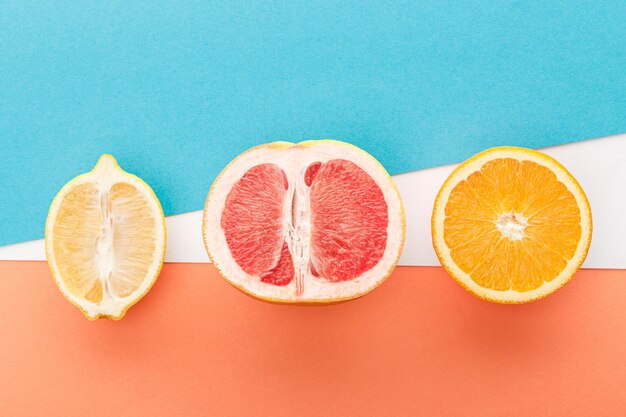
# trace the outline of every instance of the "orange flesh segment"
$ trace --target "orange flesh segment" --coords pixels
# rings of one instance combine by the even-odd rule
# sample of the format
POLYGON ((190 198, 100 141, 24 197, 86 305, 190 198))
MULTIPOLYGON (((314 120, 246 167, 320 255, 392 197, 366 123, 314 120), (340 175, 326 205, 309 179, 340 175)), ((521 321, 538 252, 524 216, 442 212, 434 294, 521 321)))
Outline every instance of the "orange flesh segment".
POLYGON ((456 185, 451 192, 445 209, 444 238, 454 262, 478 284, 486 288, 497 290, 511 290, 522 292, 535 289, 559 275, 573 257, 581 237, 581 216, 575 196, 561 183, 550 169, 531 161, 521 161, 511 158, 500 158, 485 163, 481 168, 456 185), (521 235, 507 235, 498 228, 498 222, 505 223, 507 219, 513 219, 514 227, 519 227, 521 235))

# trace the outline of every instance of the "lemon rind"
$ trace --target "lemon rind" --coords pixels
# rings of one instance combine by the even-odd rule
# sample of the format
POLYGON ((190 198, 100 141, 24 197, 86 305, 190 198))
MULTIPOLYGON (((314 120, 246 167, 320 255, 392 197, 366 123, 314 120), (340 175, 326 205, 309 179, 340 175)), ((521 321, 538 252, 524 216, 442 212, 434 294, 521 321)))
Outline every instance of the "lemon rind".
POLYGON ((67 300, 78 308, 88 320, 96 320, 100 318, 105 318, 116 320, 123 318, 127 311, 148 293, 156 281, 163 267, 166 249, 167 235, 164 212, 158 198, 151 187, 140 178, 123 170, 112 155, 103 154, 91 171, 77 176, 68 182, 62 187, 53 200, 46 220, 44 237, 47 262, 55 282, 60 291, 67 300), (135 292, 124 298, 126 302, 116 311, 102 311, 93 303, 72 294, 65 284, 57 267, 52 244, 53 234, 53 222, 63 199, 71 189, 80 184, 90 182, 94 177, 103 164, 109 164, 114 173, 114 177, 123 180, 118 182, 125 182, 133 184, 146 198, 158 218, 156 223, 161 224, 162 238, 157 240, 157 243, 161 242, 161 248, 159 252, 160 260, 152 267, 153 272, 147 276, 135 292))

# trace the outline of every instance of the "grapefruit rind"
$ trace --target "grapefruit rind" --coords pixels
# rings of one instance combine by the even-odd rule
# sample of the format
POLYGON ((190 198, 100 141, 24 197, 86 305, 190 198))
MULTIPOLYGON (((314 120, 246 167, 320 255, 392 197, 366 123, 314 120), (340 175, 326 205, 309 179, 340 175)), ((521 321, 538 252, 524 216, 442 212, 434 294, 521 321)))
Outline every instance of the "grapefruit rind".
POLYGON ((586 195, 578 182, 561 163, 548 155, 534 150, 517 147, 503 146, 488 149, 475 155, 463 163, 453 171, 444 183, 437 196, 434 205, 431 224, 433 246, 441 264, 451 277, 469 292, 484 300, 505 304, 517 304, 526 303, 546 297, 561 288, 572 279, 583 263, 586 257, 591 243, 592 233, 592 221, 591 208, 586 195), (450 256, 450 251, 444 240, 444 231, 445 210, 449 195, 456 185, 481 168, 486 162, 498 158, 510 158, 522 161, 526 160, 534 162, 551 170, 556 176, 558 181, 564 184, 574 196, 580 210, 582 233, 574 256, 568 261, 567 265, 557 277, 537 288, 529 291, 520 292, 509 289, 505 291, 495 290, 480 286, 465 272, 459 268, 450 256))
POLYGON ((122 319, 128 310, 149 292, 159 275, 163 265, 165 256, 167 236, 164 212, 158 198, 150 186, 140 178, 123 170, 112 155, 103 154, 91 171, 77 176, 64 185, 54 198, 49 210, 45 226, 45 233, 44 237, 47 262, 56 285, 67 300, 79 309, 88 320, 93 321, 102 318, 110 319, 116 321, 122 319), (102 309, 90 301, 74 296, 68 288, 61 276, 56 261, 53 248, 53 223, 63 199, 72 189, 81 184, 92 182, 98 176, 106 176, 106 181, 111 185, 117 182, 129 183, 142 193, 151 206, 161 232, 157 236, 156 246, 158 251, 150 271, 139 287, 129 296, 121 300, 109 309, 102 309))
MULTIPOLYGON (((204 245, 210 259, 222 277, 230 284, 253 298, 279 304, 314 305, 334 303, 362 297, 384 282, 396 266, 401 254, 405 239, 405 216, 402 201, 398 190, 386 170, 374 157, 352 144, 330 139, 304 141, 299 143, 280 141, 256 146, 245 151, 229 163, 216 178, 208 194, 204 209, 202 233, 204 245), (289 160, 292 156, 289 149, 314 148, 316 152, 302 152, 298 165, 290 167, 295 170, 314 162, 324 162, 339 157, 345 157, 366 170, 383 192, 388 207, 389 219, 387 230, 388 241, 383 257, 377 265, 354 280, 338 283, 317 282, 313 280, 308 280, 306 294, 298 298, 293 294, 291 285, 283 287, 272 286, 261 282, 251 277, 234 261, 227 262, 221 261, 230 257, 224 233, 220 226, 220 219, 224 206, 225 198, 232 186, 246 172, 254 166, 264 162, 276 163, 284 169, 290 166, 289 160)), ((288 172, 287 176, 292 179, 302 173, 288 172)))

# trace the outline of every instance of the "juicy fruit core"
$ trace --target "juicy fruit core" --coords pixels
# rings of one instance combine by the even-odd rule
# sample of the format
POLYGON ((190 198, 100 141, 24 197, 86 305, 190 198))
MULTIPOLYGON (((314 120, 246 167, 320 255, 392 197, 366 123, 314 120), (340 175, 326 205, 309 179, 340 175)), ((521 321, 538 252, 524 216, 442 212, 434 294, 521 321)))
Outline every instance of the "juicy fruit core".
POLYGON ((330 283, 353 280, 374 267, 383 257, 387 240, 388 210, 382 191, 372 178, 356 164, 344 159, 333 159, 325 162, 317 161, 285 171, 276 164, 266 163, 252 167, 236 182, 226 198, 221 223, 228 247, 235 262, 248 274, 269 285, 282 286, 294 284, 296 295, 302 295, 309 279, 323 280, 330 283))
POLYGON ((563 271, 576 252, 582 234, 580 210, 576 198, 549 168, 532 161, 509 158, 498 158, 485 163, 481 168, 454 186, 445 207, 444 238, 452 259, 458 267, 482 287, 501 291, 512 290, 520 292, 533 290, 554 279, 563 271))
POLYGON ((520 214, 513 212, 508 212, 510 213, 505 213, 499 216, 498 220, 496 221, 496 225, 497 229, 501 232, 503 236, 512 240, 520 240, 525 237, 524 229, 528 226, 528 222, 526 218, 520 214))

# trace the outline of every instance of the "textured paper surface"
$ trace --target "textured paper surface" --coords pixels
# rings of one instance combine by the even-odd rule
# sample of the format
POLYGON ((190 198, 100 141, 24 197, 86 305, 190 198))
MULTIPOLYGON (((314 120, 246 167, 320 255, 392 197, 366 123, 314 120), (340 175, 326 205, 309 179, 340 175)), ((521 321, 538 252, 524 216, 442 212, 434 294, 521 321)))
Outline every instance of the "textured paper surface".
POLYGON ((57 191, 69 179, 92 168, 102 152, 113 153, 125 169, 145 179, 155 189, 168 215, 201 209, 210 183, 231 158, 250 146, 270 141, 333 138, 349 141, 372 153, 394 174, 460 161, 486 147, 505 144, 538 147, 626 132, 626 4, 621 0, 597 2, 565 1, 526 2, 476 1, 447 5, 437 1, 395 2, 228 1, 152 2, 37 2, 10 0, 2 3, 0 30, 0 245, 41 238, 48 207, 57 191))
POLYGON ((460 287, 440 268, 399 267, 385 284, 361 299, 333 306, 313 307, 278 306, 254 300, 225 283, 209 264, 166 264, 152 291, 119 322, 106 321, 88 322, 58 291, 44 262, 4 262, 0 262, 0 365, 0 400, 3 415, 15 417, 50 416, 234 416, 384 416, 577 417, 626 415, 626 398, 623 391, 626 380, 626 303, 626 271, 583 270, 557 294, 529 305, 498 305, 478 300, 460 287))

